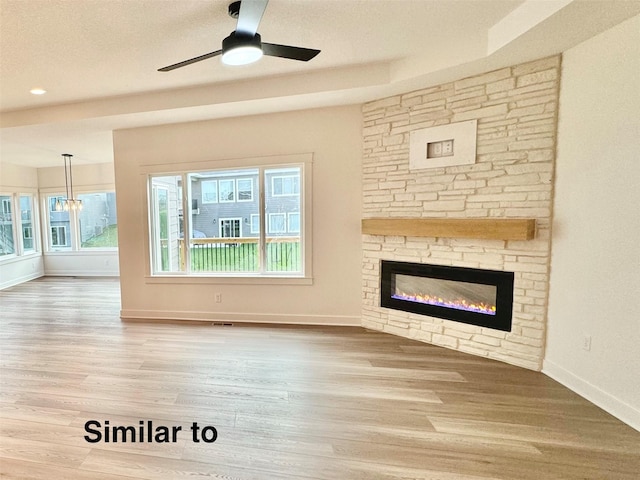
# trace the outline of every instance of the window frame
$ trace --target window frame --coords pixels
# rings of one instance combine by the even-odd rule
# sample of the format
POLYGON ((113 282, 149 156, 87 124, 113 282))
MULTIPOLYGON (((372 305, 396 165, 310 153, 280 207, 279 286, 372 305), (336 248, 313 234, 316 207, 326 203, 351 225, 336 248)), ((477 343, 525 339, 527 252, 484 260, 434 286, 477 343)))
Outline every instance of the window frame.
POLYGON ((2 198, 0 213, 3 217, 0 221, 5 222, 7 217, 11 227, 11 237, 13 250, 12 252, 0 255, 0 261, 2 261, 20 256, 20 244, 17 233, 19 230, 21 233, 21 227, 15 214, 15 208, 14 206, 16 194, 15 192, 1 192, 0 196, 8 198, 2 198), (8 204, 8 212, 6 207, 8 204))
MULTIPOLYGON (((47 254, 54 253, 68 253, 74 250, 77 243, 75 236, 76 229, 70 228, 74 221, 75 210, 59 211, 55 210, 55 204, 57 199, 64 201, 66 197, 60 194, 59 190, 54 191, 43 193, 42 202, 46 208, 43 211, 42 221, 44 249, 47 254), (51 217, 53 214, 62 215, 67 215, 69 227, 67 233, 68 245, 53 244, 53 239, 51 217)), ((57 226, 65 226, 63 225, 54 225, 57 226)))
MULTIPOLYGON (((32 256, 37 256, 41 255, 40 230, 41 221, 39 217, 39 197, 36 189, 27 188, 18 190, 10 191, 4 190, 0 192, 0 196, 10 198, 2 200, 9 200, 12 205, 8 208, 12 211, 3 215, 10 215, 11 220, 14 251, 12 253, 0 256, 0 263, 15 261, 32 256), (22 212, 22 201, 25 197, 29 199, 29 204, 30 218, 23 223, 22 212), (24 232, 23 228, 31 228, 31 238, 26 239, 31 240, 32 246, 28 248, 25 244, 24 232)), ((6 211, 6 207, 0 207, 0 211, 6 211)))
POLYGON ((293 193, 276 193, 275 180, 280 180, 283 182, 282 187, 284 192, 284 180, 289 178, 293 179, 297 176, 294 175, 283 174, 279 175, 271 175, 271 195, 274 197, 282 197, 299 196, 301 186, 299 181, 297 185, 299 191, 295 192, 295 184, 292 180, 292 187, 293 193))
POLYGON ((274 212, 272 213, 268 213, 268 232, 266 233, 273 234, 287 234, 287 219, 286 212, 274 212), (282 218, 282 230, 274 230, 272 227, 272 220, 279 217, 282 218))
POLYGON ((218 179, 218 188, 219 186, 218 195, 219 203, 235 203, 236 199, 236 184, 235 179, 231 178, 218 179), (222 189, 220 185, 222 182, 229 183, 232 187, 232 198, 223 200, 222 195, 222 189))
POLYGON ((261 215, 259 214, 250 214, 250 233, 253 234, 259 234, 260 232, 260 219, 261 215), (254 228, 254 219, 258 220, 257 221, 257 228, 254 228))
POLYGON ((236 179, 236 184, 237 202, 253 202, 254 196, 254 185, 253 178, 240 178, 236 179), (242 199, 240 196, 241 189, 240 188, 240 182, 242 182, 245 181, 249 182, 250 186, 249 191, 250 193, 250 197, 246 199, 242 199))
POLYGON ((218 179, 203 179, 201 182, 201 194, 202 204, 218 204, 218 191, 219 193, 218 184, 218 179), (215 186, 214 191, 215 189, 215 195, 212 196, 213 200, 210 199, 206 201, 205 200, 204 188, 205 184, 210 184, 215 186))
MULTIPOLYGON (((265 170, 285 170, 292 167, 300 167, 300 181, 301 245, 300 272, 196 272, 187 271, 155 272, 152 260, 153 252, 152 246, 153 240, 150 233, 145 242, 146 281, 150 283, 167 284, 188 284, 192 283, 252 285, 262 284, 283 285, 311 285, 313 281, 313 254, 312 235, 313 216, 312 201, 313 153, 298 154, 211 160, 207 161, 184 161, 177 170, 175 164, 150 164, 142 167, 141 172, 147 179, 147 189, 151 189, 151 178, 159 176, 180 176, 183 183, 188 184, 188 176, 193 173, 206 172, 220 172, 243 169, 259 169, 263 176, 265 170)), ((267 193, 266 177, 260 183, 258 199, 261 204, 260 212, 264 212, 264 198, 267 193)), ((144 207, 147 211, 148 231, 152 231, 152 219, 149 214, 151 207, 150 203, 151 197, 146 195, 144 207)), ((189 231, 191 220, 189 215, 184 215, 184 231, 189 231)), ((188 202, 183 197, 183 203, 188 202)))
MULTIPOLYGON (((71 240, 67 233, 67 227, 64 225, 49 225, 50 243, 52 247, 60 248, 64 248, 71 247, 71 242, 63 244, 58 243, 54 244, 53 239, 54 239, 53 230, 62 228, 64 232, 64 236, 65 240, 71 240)), ((56 239, 59 239, 59 234, 60 233, 56 234, 56 239)))
MULTIPOLYGON (((112 255, 118 252, 118 246, 106 246, 92 247, 82 246, 81 219, 81 212, 72 209, 60 212, 55 210, 55 203, 58 198, 62 200, 66 198, 58 189, 49 188, 41 191, 39 204, 40 210, 39 222, 41 226, 42 248, 46 256, 53 255, 112 255), (67 245, 54 245, 52 235, 52 214, 68 214, 68 220, 65 225, 55 225, 66 227, 67 245)), ((76 191, 76 197, 87 196, 98 194, 114 195, 114 207, 117 202, 117 195, 112 184, 101 186, 97 185, 92 188, 81 188, 76 191)), ((83 201, 83 211, 87 206, 83 201)), ((116 208, 116 226, 117 224, 117 206, 116 208)))
POLYGON ((11 198, 3 199, 2 200, 2 214, 5 215, 12 215, 13 213, 13 209, 12 205, 13 201, 13 194, 9 195, 6 195, 11 198))
POLYGON ((286 224, 287 229, 287 233, 299 233, 300 231, 300 212, 288 212, 287 215, 287 226, 286 224), (297 230, 293 230, 291 227, 291 217, 294 216, 298 216, 298 226, 297 230))

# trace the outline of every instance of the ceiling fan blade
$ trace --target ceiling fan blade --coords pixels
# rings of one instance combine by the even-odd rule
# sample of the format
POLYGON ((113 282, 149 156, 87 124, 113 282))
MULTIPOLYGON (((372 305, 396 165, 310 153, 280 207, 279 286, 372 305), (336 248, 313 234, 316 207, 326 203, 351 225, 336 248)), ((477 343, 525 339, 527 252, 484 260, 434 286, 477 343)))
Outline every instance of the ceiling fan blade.
POLYGON ((290 59, 302 61, 308 61, 310 60, 320 53, 320 50, 291 46, 268 43, 263 42, 262 45, 263 53, 266 55, 290 59))
POLYGON ((220 55, 222 52, 222 50, 216 50, 218 51, 211 52, 191 59, 187 60, 171 65, 158 69, 158 71, 162 72, 166 72, 198 62, 204 60, 220 55))
POLYGON ((236 31, 253 37, 257 32, 258 27, 267 5, 268 0, 241 0, 240 6, 240 10, 237 23, 236 31))

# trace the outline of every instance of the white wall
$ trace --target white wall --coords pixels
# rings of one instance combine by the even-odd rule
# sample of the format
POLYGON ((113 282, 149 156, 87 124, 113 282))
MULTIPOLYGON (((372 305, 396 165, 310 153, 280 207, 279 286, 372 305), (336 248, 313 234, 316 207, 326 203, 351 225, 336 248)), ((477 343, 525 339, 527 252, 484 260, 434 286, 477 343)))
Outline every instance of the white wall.
POLYGON ((548 335, 544 372, 640 430, 640 266, 640 17, 635 17, 565 52, 563 60, 560 102, 551 268, 548 335), (584 335, 591 337, 591 351, 583 349, 584 335))
MULTIPOLYGON (((20 256, 12 256, 8 258, 2 258, 0 261, 0 289, 9 287, 42 276, 44 273, 43 258, 40 252, 20 256)), ((38 186, 37 171, 35 168, 26 167, 5 163, 0 163, 0 192, 5 193, 31 193, 36 194, 38 186)))
POLYGON ((133 129, 113 132, 118 212, 122 306, 122 317, 249 321, 283 323, 360 324, 361 214, 361 116, 359 106, 350 106, 133 129), (239 159, 313 153, 313 237, 313 284, 235 284, 223 279, 157 279, 148 277, 148 227, 146 207, 146 171, 180 171, 186 163, 214 169, 217 162, 239 159), (222 303, 214 303, 214 293, 222 293, 222 303))

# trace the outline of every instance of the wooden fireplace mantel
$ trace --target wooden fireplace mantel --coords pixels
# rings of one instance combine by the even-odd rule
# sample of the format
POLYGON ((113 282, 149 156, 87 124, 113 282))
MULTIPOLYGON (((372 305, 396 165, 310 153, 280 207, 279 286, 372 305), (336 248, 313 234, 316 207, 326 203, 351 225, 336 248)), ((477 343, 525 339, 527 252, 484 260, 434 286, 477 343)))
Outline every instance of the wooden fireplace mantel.
POLYGON ((362 234, 417 237, 470 238, 504 240, 529 240, 535 237, 535 219, 464 218, 369 218, 362 220, 362 234))

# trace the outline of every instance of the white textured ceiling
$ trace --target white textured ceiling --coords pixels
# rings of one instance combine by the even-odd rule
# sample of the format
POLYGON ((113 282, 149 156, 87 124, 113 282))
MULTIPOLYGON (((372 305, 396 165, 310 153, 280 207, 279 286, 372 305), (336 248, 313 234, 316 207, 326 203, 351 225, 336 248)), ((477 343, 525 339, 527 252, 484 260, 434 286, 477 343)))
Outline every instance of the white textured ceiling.
POLYGON ((564 51, 574 45, 640 12, 640 1, 628 0, 270 0, 259 28, 263 41, 322 49, 319 56, 307 63, 268 57, 246 67, 226 67, 217 57, 167 73, 156 72, 161 67, 219 49, 222 39, 235 29, 235 21, 227 15, 227 0, 0 0, 0 160, 37 167, 59 165, 61 152, 72 152, 79 163, 112 162, 111 133, 114 129, 361 102, 564 51), (28 91, 35 86, 47 89, 47 95, 33 96, 28 91))

